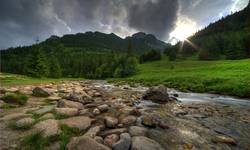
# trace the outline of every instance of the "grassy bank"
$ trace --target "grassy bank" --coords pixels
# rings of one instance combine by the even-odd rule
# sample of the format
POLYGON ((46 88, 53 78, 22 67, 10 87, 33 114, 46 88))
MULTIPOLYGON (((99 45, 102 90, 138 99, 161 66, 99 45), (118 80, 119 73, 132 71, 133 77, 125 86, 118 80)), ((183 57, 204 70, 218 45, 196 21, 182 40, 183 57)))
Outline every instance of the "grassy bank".
POLYGON ((63 81, 76 80, 82 80, 82 78, 62 78, 58 79, 46 78, 34 78, 21 75, 9 74, 4 73, 0 73, 0 86, 6 86, 23 85, 28 85, 50 83, 55 83, 63 81))
POLYGON ((182 60, 177 61, 173 62, 170 62, 165 58, 160 61, 152 62, 140 65, 138 74, 132 77, 126 78, 125 81, 140 82, 149 85, 154 85, 163 84, 172 87, 177 88, 183 91, 187 91, 188 90, 196 92, 207 92, 238 96, 241 97, 250 97, 250 59, 230 61, 229 60, 211 61, 182 60))

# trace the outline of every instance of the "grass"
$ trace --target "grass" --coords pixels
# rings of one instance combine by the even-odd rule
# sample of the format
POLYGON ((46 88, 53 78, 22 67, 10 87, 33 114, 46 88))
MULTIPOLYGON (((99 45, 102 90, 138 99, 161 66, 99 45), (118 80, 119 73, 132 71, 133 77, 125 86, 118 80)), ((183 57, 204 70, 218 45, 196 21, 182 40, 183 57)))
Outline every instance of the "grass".
POLYGON ((3 86, 7 86, 24 85, 30 85, 50 83, 57 83, 63 81, 79 80, 83 80, 83 78, 61 78, 57 79, 49 78, 36 78, 28 77, 23 75, 19 75, 4 73, 0 73, 0 85, 3 86))
POLYGON ((7 103, 13 103, 23 105, 27 103, 28 98, 29 97, 24 94, 18 93, 7 93, 2 97, 1 98, 2 100, 7 103))
POLYGON ((80 135, 80 131, 75 129, 70 128, 64 125, 62 125, 61 127, 60 125, 61 131, 61 132, 58 136, 50 137, 44 137, 42 136, 42 132, 32 134, 23 138, 21 141, 21 143, 20 147, 22 147, 22 149, 29 150, 42 150, 46 148, 44 147, 50 146, 48 145, 52 144, 57 141, 60 141, 60 150, 65 150, 66 148, 66 146, 69 142, 71 138, 71 137, 78 136, 80 135))
POLYGON ((179 60, 172 62, 168 61, 165 57, 162 60, 139 65, 139 72, 137 75, 123 79, 110 79, 114 81, 138 82, 143 84, 152 86, 153 85, 163 84, 167 86, 179 89, 183 91, 206 92, 222 94, 237 96, 242 97, 250 97, 250 59, 241 60, 237 60, 229 61, 231 60, 209 61, 185 60, 179 60))

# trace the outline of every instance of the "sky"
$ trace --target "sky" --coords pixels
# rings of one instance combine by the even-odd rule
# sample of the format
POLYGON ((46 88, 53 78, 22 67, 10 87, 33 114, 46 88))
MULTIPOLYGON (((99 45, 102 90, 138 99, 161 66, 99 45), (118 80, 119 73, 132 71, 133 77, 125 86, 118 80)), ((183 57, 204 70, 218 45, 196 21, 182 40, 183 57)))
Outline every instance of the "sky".
POLYGON ((0 0, 0 49, 4 49, 10 47, 29 45, 33 43, 38 39, 41 41, 53 35, 61 36, 65 34, 73 34, 81 32, 94 31, 98 31, 106 33, 114 33, 124 38, 138 32, 143 32, 153 34, 160 40, 173 43, 177 40, 182 40, 191 35, 195 32, 222 17, 237 11, 241 10, 247 5, 249 0, 0 0))

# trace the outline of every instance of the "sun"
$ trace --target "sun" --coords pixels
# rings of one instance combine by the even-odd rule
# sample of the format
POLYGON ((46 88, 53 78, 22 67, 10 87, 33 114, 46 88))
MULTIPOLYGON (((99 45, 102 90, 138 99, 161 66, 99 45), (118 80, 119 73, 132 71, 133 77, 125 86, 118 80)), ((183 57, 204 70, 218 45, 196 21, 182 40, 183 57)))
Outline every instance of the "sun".
POLYGON ((193 21, 187 18, 180 18, 182 19, 178 19, 178 21, 177 21, 175 29, 170 33, 170 39, 176 39, 180 41, 184 41, 190 36, 196 32, 198 28, 197 29, 197 25, 196 22, 193 21))

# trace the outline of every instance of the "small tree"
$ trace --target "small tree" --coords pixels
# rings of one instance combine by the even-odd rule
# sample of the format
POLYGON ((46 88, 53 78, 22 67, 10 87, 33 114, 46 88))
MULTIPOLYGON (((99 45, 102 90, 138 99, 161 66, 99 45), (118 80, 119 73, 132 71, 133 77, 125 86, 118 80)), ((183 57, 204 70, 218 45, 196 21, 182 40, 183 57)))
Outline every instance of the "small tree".
POLYGON ((27 74, 34 77, 48 77, 49 73, 49 69, 47 60, 46 56, 41 48, 37 49, 36 48, 30 56, 29 54, 26 64, 26 68, 25 66, 27 74))
POLYGON ((59 63, 57 58, 54 56, 52 56, 50 62, 50 77, 55 78, 60 78, 62 76, 62 72, 61 67, 59 63))
POLYGON ((164 53, 168 56, 170 61, 175 61, 177 57, 178 48, 177 50, 177 48, 173 46, 174 47, 172 47, 165 49, 164 53))

